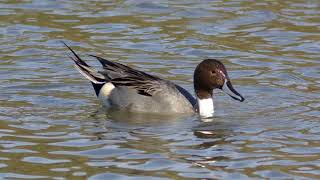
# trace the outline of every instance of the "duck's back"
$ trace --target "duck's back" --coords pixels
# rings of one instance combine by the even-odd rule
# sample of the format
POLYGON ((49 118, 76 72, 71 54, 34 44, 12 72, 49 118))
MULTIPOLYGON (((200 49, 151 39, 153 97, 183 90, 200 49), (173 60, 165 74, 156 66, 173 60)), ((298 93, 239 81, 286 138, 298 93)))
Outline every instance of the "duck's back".
POLYGON ((164 81, 159 83, 159 87, 153 87, 157 89, 151 95, 146 95, 138 94, 136 90, 131 88, 127 86, 112 86, 114 87, 110 92, 110 87, 113 84, 107 84, 100 90, 99 98, 105 107, 110 107, 119 109, 123 109, 134 112, 164 113, 190 113, 194 112, 193 106, 194 104, 194 99, 186 99, 189 98, 194 98, 189 94, 190 97, 187 97, 178 90, 182 87, 177 88, 175 84, 168 82, 164 81))

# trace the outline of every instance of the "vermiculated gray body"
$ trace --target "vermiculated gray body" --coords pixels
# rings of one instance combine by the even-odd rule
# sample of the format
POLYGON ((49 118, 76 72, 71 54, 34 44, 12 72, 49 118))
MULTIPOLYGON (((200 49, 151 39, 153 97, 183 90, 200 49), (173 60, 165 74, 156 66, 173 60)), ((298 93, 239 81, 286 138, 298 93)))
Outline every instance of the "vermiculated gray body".
POLYGON ((75 66, 81 74, 91 81, 97 96, 105 107, 109 108, 124 109, 129 111, 138 112, 161 113, 190 113, 194 112, 195 99, 183 88, 171 82, 135 69, 129 67, 119 63, 110 61, 93 55, 103 66, 103 71, 97 71, 95 70, 81 59, 71 48, 66 45, 76 57, 69 57, 75 62, 75 66))
MULTIPOLYGON (((108 96, 100 97, 99 98, 105 107, 110 107, 118 109, 123 109, 134 112, 138 112, 161 113, 193 113, 194 109, 192 104, 195 100, 190 101, 183 95, 180 92, 173 84, 167 82, 166 86, 159 87, 158 91, 151 96, 153 97, 137 94, 136 90, 123 86, 116 87, 110 92, 108 96)), ((103 91, 104 87, 100 90, 103 91)), ((103 94, 105 92, 99 92, 103 94)))

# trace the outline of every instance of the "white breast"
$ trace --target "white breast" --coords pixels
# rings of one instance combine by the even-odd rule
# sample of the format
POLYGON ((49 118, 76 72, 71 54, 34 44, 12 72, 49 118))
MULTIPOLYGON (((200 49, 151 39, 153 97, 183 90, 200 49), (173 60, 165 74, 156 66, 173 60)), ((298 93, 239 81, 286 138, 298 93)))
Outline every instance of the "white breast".
POLYGON ((205 99, 201 99, 197 98, 199 111, 200 116, 207 117, 212 117, 214 113, 214 108, 213 99, 211 98, 205 99))

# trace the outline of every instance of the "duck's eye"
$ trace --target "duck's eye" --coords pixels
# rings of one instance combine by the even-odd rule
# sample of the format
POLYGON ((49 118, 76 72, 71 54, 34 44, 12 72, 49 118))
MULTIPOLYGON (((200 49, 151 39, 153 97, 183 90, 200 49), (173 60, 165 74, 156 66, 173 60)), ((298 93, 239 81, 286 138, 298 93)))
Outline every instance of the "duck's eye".
POLYGON ((211 73, 212 75, 216 75, 216 72, 215 71, 211 71, 211 73))

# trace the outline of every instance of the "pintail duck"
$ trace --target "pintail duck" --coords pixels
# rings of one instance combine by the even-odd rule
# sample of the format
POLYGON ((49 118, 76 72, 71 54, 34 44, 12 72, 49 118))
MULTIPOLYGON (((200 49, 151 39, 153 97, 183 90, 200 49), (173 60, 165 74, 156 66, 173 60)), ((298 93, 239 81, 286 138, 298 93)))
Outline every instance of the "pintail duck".
POLYGON ((213 59, 205 59, 197 66, 194 72, 194 87, 196 99, 186 90, 180 86, 174 83, 156 76, 134 69, 117 62, 113 62, 97 56, 90 55, 98 60, 104 68, 100 71, 95 70, 80 58, 70 47, 65 44, 68 49, 72 52, 73 56, 69 56, 75 62, 75 68, 85 77, 90 80, 97 96, 104 106, 108 108, 123 109, 135 112, 147 112, 171 114, 174 113, 188 113, 197 112, 204 117, 212 117, 214 112, 213 95, 213 89, 220 89, 233 98, 241 102, 245 100, 233 87, 230 80, 225 67, 220 61, 213 59))

